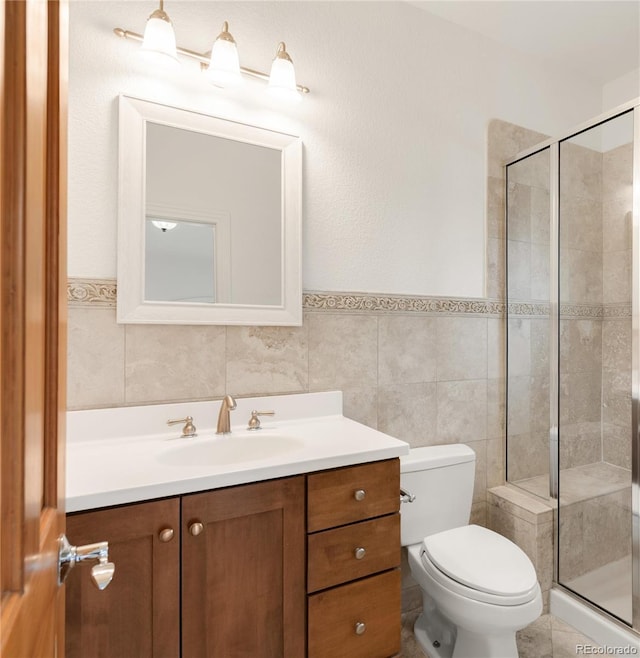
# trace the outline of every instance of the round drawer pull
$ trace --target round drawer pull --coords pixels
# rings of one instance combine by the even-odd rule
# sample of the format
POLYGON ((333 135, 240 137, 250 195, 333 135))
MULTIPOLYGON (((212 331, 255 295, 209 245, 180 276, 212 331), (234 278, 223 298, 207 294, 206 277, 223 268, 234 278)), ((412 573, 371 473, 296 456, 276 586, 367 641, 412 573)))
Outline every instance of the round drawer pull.
POLYGON ((366 491, 363 489, 359 489, 354 492, 354 497, 356 501, 363 501, 366 495, 366 491))
POLYGON ((363 635, 366 630, 366 624, 362 622, 357 622, 355 625, 355 631, 356 635, 363 635))
POLYGON ((359 547, 355 549, 354 553, 355 559, 360 560, 364 558, 366 554, 366 549, 363 547, 359 547))
POLYGON ((200 522, 194 522, 189 525, 189 533, 193 536, 197 536, 202 533, 204 529, 204 525, 200 522))
POLYGON ((168 542, 172 540, 174 536, 174 532, 173 528, 165 528, 160 531, 158 536, 160 541, 165 543, 168 542))

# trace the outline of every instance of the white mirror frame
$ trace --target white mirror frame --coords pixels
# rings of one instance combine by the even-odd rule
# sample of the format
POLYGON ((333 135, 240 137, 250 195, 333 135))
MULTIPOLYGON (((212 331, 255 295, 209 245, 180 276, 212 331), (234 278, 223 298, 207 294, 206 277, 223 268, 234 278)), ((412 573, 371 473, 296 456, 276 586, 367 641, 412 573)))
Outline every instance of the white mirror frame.
POLYGON ((302 324, 301 235, 302 143, 298 137, 127 96, 119 95, 118 259, 117 266, 117 323, 264 325, 283 325, 298 326, 302 324), (281 196, 282 222, 281 305, 247 305, 224 303, 217 304, 144 301, 146 188, 146 122, 157 123, 282 151, 281 196))

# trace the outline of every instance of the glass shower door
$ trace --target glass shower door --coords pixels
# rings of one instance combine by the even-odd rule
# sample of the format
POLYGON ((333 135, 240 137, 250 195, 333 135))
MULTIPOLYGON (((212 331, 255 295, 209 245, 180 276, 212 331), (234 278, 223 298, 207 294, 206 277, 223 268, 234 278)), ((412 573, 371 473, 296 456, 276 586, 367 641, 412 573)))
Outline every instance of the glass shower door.
POLYGON ((558 582, 627 623, 632 624, 632 296, 633 115, 631 111, 559 142, 559 286, 558 395, 559 415, 558 582))

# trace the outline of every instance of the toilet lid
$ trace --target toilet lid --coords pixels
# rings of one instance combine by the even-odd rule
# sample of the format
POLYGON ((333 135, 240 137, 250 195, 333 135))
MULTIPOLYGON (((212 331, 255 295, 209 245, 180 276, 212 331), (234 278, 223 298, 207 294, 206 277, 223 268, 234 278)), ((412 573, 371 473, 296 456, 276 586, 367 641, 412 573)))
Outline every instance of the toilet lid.
POLYGON ((516 545, 501 535, 480 526, 469 525, 438 533, 424 539, 423 548, 432 563, 441 571, 454 580, 471 588, 499 596, 513 596, 527 593, 538 583, 534 567, 526 554, 516 545))

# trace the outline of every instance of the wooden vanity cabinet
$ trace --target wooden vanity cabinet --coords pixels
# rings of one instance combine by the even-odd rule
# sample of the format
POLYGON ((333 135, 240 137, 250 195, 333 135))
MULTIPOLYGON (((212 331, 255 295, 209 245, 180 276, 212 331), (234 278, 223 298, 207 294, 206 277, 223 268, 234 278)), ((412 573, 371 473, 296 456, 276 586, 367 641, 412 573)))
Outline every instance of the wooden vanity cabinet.
POLYGON ((164 500, 68 515, 67 536, 76 546, 99 538, 109 541, 110 559, 117 565, 113 581, 104 591, 97 591, 83 565, 74 568, 67 580, 66 658, 323 658, 389 658, 400 651, 400 592, 399 459, 384 461, 186 495, 164 500))
POLYGON ((99 591, 90 578, 90 565, 77 564, 66 579, 66 658, 175 658, 180 655, 179 589, 180 585, 180 502, 178 498, 164 500, 67 515, 67 535, 74 546, 92 543, 97 539, 109 541, 109 558, 116 566, 113 580, 105 590, 99 591))
POLYGON ((401 581, 400 576, 399 459, 394 459, 315 473, 307 476, 307 524, 308 658, 388 658, 400 652, 401 581))
POLYGON ((251 658, 304 657, 306 640, 305 589, 305 476, 299 476, 184 496, 182 503, 183 530, 182 541, 182 658, 251 658))
POLYGON ((66 657, 71 658, 254 658, 304 657, 306 641, 305 543, 305 476, 297 476, 157 501, 69 515, 67 519, 67 537, 76 545, 92 542, 97 537, 109 541, 109 556, 117 568, 108 588, 100 592, 90 580, 89 567, 77 566, 68 577, 66 588, 66 657), (171 538, 161 532, 173 529, 171 538))

